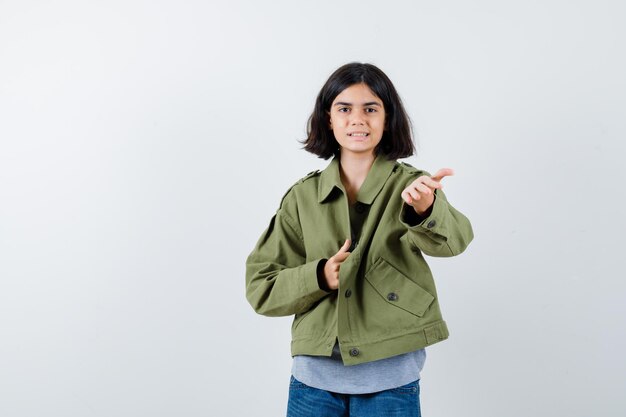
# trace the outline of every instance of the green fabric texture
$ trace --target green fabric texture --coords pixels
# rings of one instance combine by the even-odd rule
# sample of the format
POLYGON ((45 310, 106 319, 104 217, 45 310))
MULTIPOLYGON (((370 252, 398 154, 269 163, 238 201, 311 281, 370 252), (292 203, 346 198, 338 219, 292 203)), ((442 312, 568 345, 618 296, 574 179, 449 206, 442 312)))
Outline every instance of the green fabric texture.
POLYGON ((257 313, 269 316, 295 316, 292 326, 291 355, 311 355, 330 356, 335 340, 339 341, 344 365, 351 365, 377 360, 416 350, 448 338, 448 330, 442 317, 432 274, 423 256, 448 257, 462 253, 474 237, 469 220, 449 204, 443 192, 437 189, 431 212, 422 219, 401 198, 402 190, 420 175, 430 175, 411 166, 377 156, 357 196, 357 202, 368 206, 357 245, 341 266, 339 290, 328 292, 318 288, 317 265, 323 260, 333 256, 351 235, 348 199, 340 179, 338 158, 334 158, 323 172, 313 172, 297 182, 284 196, 279 208, 246 261, 246 297, 257 313))

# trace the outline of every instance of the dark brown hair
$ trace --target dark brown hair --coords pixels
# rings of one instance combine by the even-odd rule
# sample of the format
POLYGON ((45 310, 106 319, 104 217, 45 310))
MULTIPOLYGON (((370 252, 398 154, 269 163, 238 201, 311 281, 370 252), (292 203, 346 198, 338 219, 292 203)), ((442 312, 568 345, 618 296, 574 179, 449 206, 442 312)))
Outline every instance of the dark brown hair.
POLYGON ((386 116, 385 123, 386 127, 381 140, 375 150, 376 155, 383 153, 390 160, 412 156, 415 150, 411 132, 411 124, 398 93, 389 78, 378 68, 372 64, 362 63, 349 63, 338 68, 328 79, 317 96, 313 112, 308 120, 307 133, 308 137, 303 141, 304 149, 324 159, 328 159, 334 155, 339 155, 339 146, 330 127, 329 111, 333 101, 342 91, 353 85, 362 83, 368 86, 376 96, 382 100, 386 116))

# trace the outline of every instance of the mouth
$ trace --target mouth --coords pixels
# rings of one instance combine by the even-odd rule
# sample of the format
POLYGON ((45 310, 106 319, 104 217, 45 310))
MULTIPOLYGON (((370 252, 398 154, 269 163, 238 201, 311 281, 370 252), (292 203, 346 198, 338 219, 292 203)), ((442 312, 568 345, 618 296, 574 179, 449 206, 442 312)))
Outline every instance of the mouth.
POLYGON ((359 137, 361 138, 369 136, 369 133, 363 132, 351 132, 353 133, 348 133, 348 136, 353 137, 359 137))

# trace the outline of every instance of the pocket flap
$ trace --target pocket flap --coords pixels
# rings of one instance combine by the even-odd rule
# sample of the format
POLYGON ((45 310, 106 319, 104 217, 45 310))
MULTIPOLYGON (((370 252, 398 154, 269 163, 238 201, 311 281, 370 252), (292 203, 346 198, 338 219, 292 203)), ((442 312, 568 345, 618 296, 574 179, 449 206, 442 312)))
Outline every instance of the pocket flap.
POLYGON ((429 293, 382 258, 381 257, 365 275, 366 280, 371 284, 381 297, 382 297, 389 303, 420 317, 422 316, 434 300, 434 296, 429 293))

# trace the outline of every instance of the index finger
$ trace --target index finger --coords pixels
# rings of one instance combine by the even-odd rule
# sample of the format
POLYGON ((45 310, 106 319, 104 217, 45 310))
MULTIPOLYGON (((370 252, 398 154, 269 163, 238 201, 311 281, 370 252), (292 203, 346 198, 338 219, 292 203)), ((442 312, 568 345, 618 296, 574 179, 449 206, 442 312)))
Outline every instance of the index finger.
POLYGON ((431 178, 436 181, 440 181, 445 177, 454 175, 454 173, 453 169, 449 168, 442 168, 437 171, 431 178))
POLYGON ((351 245, 351 239, 346 239, 343 246, 341 247, 337 253, 338 254, 344 252, 348 252, 349 249, 351 245))

